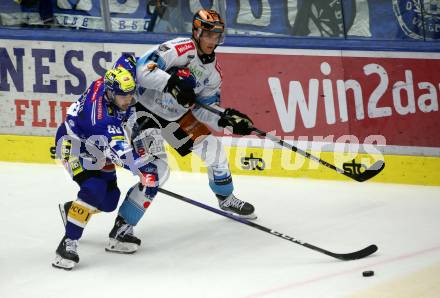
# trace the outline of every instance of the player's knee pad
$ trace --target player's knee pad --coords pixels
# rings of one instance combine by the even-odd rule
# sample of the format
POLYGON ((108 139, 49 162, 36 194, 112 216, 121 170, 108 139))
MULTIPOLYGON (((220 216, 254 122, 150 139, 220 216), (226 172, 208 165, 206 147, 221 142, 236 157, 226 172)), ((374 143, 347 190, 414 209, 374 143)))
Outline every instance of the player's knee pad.
POLYGON ((125 220, 128 224, 132 225, 136 225, 142 217, 146 210, 150 205, 154 199, 145 195, 144 189, 139 183, 130 188, 124 200, 119 209, 119 213, 125 220))
POLYGON ((99 210, 105 212, 111 212, 115 210, 117 206, 120 196, 121 193, 117 185, 116 180, 112 180, 114 181, 109 182, 105 199, 101 201, 100 205, 98 207, 99 210))
POLYGON ((94 207, 98 207, 105 198, 107 193, 107 186, 108 182, 98 177, 92 177, 80 183, 80 189, 78 193, 78 198, 82 201, 94 207))
POLYGON ((200 157, 204 162, 207 167, 222 168, 228 168, 228 163, 227 156, 222 144, 219 139, 212 135, 208 135, 204 140, 193 147, 192 151, 200 157))
POLYGON ((232 193, 234 188, 233 186, 232 177, 230 171, 228 167, 225 168, 209 167, 208 166, 209 184, 210 187, 214 193, 223 196, 228 196, 232 193))

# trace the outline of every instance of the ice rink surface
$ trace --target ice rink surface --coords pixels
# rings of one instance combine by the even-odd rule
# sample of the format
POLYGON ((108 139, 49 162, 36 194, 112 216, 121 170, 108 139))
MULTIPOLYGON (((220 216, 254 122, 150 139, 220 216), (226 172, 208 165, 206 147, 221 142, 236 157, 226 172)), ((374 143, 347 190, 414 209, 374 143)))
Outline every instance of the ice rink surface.
MULTIPOLYGON (((61 202, 74 199, 79 188, 69 180, 61 166, 11 163, 0 163, 1 198, 0 203, 0 297, 9 298, 42 297, 46 298, 89 297, 298 297, 440 297, 440 187, 428 187, 370 183, 342 182, 247 176, 234 176, 235 192, 239 198, 254 203, 258 216, 257 223, 301 240, 338 253, 354 251, 371 244, 377 244, 380 251, 362 260, 344 262, 268 234, 160 193, 134 231, 144 241, 138 252, 132 255, 108 254, 104 249, 116 212, 93 215, 79 244, 80 263, 71 272, 52 268, 51 262, 64 231, 57 206, 61 202), (374 277, 361 277, 364 270, 375 270, 374 277)), ((173 172, 165 188, 217 208, 216 200, 210 191, 205 174, 173 172)), ((123 194, 137 180, 126 171, 119 171, 119 185, 123 194)))

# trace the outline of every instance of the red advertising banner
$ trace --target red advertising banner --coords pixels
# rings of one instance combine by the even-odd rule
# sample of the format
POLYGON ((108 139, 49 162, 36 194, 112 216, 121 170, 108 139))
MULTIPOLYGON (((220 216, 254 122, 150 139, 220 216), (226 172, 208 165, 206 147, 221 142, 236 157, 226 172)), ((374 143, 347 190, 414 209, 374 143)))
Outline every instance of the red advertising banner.
MULTIPOLYGON (((347 141, 346 136, 353 135, 359 143, 372 143, 367 138, 373 135, 383 135, 387 145, 440 148, 440 114, 439 109, 440 75, 440 53, 373 52, 363 51, 354 52, 314 50, 219 47, 217 55, 223 75, 222 94, 222 106, 235 108, 249 115, 260 129, 271 132, 282 138, 330 143, 347 141)), ((35 135, 53 136, 57 126, 64 120, 68 106, 75 101, 93 80, 99 78, 128 47, 140 57, 152 45, 141 45, 78 43, 16 41, 0 45, 0 134, 35 135)))
POLYGON ((395 58, 396 55, 379 54, 359 53, 352 55, 343 52, 339 55, 328 56, 255 54, 221 53, 219 57, 223 73, 222 104, 236 108, 250 115, 258 128, 268 131, 275 131, 278 136, 309 137, 334 135, 333 142, 340 136, 350 134, 355 135, 361 142, 370 135, 383 135, 388 145, 440 147, 440 114, 438 104, 438 97, 440 85, 440 59, 418 58, 395 58))

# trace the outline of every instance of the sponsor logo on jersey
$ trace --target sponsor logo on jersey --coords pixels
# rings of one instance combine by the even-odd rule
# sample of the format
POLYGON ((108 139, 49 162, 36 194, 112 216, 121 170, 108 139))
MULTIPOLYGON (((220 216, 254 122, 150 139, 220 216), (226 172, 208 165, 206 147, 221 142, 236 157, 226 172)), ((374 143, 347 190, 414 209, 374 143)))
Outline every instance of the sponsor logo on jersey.
POLYGON ((198 69, 195 65, 190 65, 189 68, 191 72, 197 79, 201 79, 204 74, 203 70, 198 69))
POLYGON ((187 52, 195 49, 194 43, 192 42, 187 42, 189 43, 179 44, 175 46, 178 56, 181 56, 187 52))
POLYGON ((97 94, 98 96, 98 92, 103 82, 103 81, 102 77, 101 79, 97 80, 93 88, 93 92, 91 100, 93 103, 96 99, 97 94))
POLYGON ((191 74, 190 69, 188 68, 180 68, 177 73, 178 76, 180 77, 184 77, 186 78, 190 76, 191 74))
POLYGON ((144 175, 144 185, 148 187, 155 187, 156 185, 156 177, 152 174, 149 173, 144 175))
MULTIPOLYGON (((124 141, 125 139, 125 137, 121 135, 119 136, 112 136, 111 139, 113 140, 117 140, 124 141)), ((126 148, 128 145, 126 147, 126 144, 120 144, 124 147, 122 148, 126 148)))
POLYGON ((98 120, 102 120, 103 116, 103 107, 102 98, 104 97, 100 96, 98 100, 97 110, 98 108, 97 117, 98 120))
POLYGON ((179 44, 188 42, 192 41, 191 38, 182 38, 184 39, 178 38, 179 39, 175 39, 169 42, 172 44, 179 44))

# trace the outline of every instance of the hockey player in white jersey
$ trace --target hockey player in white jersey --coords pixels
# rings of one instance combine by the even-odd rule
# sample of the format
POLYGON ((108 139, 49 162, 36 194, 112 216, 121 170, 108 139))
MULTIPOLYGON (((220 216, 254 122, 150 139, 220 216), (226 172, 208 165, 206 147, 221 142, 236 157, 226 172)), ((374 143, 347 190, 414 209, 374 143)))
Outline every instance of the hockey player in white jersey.
MULTIPOLYGON (((135 150, 141 155, 148 155, 157 167, 160 186, 164 183, 169 173, 164 145, 164 139, 183 156, 191 152, 197 154, 204 162, 208 169, 209 185, 216 196, 221 209, 241 217, 255 219, 254 206, 235 197, 233 193, 233 184, 226 154, 219 140, 211 134, 211 129, 220 131, 227 127, 236 135, 249 135, 253 130, 253 124, 249 117, 233 109, 220 107, 220 91, 222 76, 214 51, 224 40, 224 22, 216 11, 203 9, 194 14, 192 38, 177 38, 156 46, 146 53, 138 60, 136 69, 138 82, 136 111, 137 120, 132 129, 131 137, 135 150), (203 103, 224 112, 227 117, 221 117, 200 107, 196 103, 203 103)), ((154 198, 146 197, 135 184, 129 191, 117 214, 131 225, 136 225, 154 198)), ((108 251, 113 249, 107 246, 108 251)))

